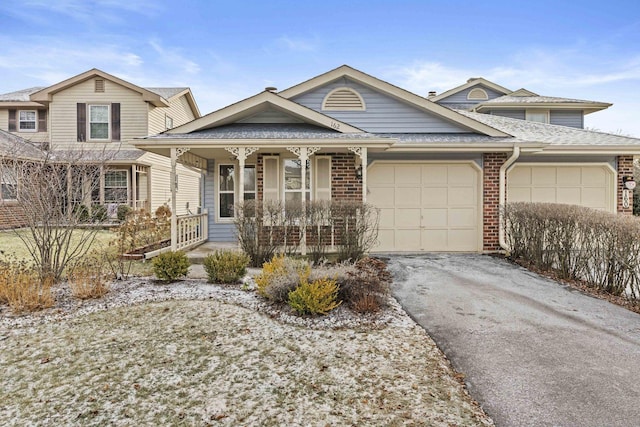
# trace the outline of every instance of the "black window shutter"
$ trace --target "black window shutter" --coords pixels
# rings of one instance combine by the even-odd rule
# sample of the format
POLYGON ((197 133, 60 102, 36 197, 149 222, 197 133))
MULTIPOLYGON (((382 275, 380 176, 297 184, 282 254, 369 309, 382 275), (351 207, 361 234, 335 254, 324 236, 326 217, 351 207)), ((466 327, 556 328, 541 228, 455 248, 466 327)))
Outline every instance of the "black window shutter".
POLYGON ((111 141, 121 141, 120 110, 120 103, 111 103, 111 141))
POLYGON ((9 109, 8 111, 9 115, 8 124, 8 131, 12 132, 16 132, 17 130, 17 122, 16 117, 17 111, 14 109, 9 109))
POLYGON ((86 103, 77 103, 77 142, 86 142, 86 132, 87 128, 86 123, 86 103))
POLYGON ((47 110, 41 109, 42 110, 38 110, 38 132, 46 132, 47 130, 47 110))

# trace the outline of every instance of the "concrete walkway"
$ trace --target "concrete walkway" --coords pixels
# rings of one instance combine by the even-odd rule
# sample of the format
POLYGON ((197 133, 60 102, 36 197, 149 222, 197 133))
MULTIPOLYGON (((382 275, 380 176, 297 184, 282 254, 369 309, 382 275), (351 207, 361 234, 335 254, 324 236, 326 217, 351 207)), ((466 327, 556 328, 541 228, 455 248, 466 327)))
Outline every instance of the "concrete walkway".
POLYGON ((469 390, 499 426, 640 426, 640 315, 558 284, 498 258, 480 255, 431 254, 418 256, 393 256, 390 261, 390 269, 394 275, 393 293, 410 315, 429 332, 457 369, 465 374, 469 390))

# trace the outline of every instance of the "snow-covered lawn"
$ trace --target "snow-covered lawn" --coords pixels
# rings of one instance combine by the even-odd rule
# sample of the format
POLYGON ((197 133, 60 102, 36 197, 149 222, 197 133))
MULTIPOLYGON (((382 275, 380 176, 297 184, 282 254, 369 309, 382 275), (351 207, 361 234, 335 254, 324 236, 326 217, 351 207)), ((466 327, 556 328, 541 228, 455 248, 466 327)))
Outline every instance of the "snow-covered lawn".
POLYGON ((343 307, 327 318, 304 320, 265 304, 252 292, 210 285, 195 279, 171 285, 158 285, 146 280, 115 285, 105 299, 81 305, 69 303, 61 289, 60 306, 42 315, 14 318, 2 306, 0 326, 0 425, 271 425, 275 426, 376 425, 491 425, 491 421, 469 397, 447 361, 429 337, 390 299, 390 306, 376 318, 358 320, 343 307))

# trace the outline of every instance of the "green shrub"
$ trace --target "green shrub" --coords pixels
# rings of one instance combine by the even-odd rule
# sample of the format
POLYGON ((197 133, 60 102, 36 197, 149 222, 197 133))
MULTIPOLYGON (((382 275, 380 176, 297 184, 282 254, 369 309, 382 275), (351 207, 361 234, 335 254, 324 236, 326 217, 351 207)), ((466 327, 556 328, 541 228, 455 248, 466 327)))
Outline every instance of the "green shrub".
POLYGON ((108 216, 107 212, 107 208, 104 205, 96 204, 92 206, 92 210, 91 217, 94 222, 103 222, 107 220, 108 216))
POLYGON ((84 205, 82 204, 78 204, 73 207, 74 218, 75 217, 79 223, 85 223, 89 222, 90 216, 88 208, 84 205))
POLYGON ((127 205, 123 204, 122 204, 118 206, 117 211, 117 219, 121 222, 125 221, 130 213, 134 210, 133 209, 127 205))
POLYGON ((246 273, 246 268, 250 260, 246 254, 240 252, 224 251, 217 251, 205 257, 204 262, 204 267, 210 283, 223 283, 228 284, 238 282, 246 273))
POLYGON ((288 303, 291 308, 300 314, 325 314, 339 306, 341 302, 337 301, 338 289, 336 280, 326 279, 320 279, 310 282, 301 283, 297 288, 289 293, 288 298, 288 303))
POLYGON ((153 266, 153 272, 159 280, 170 282, 178 279, 187 275, 190 263, 186 255, 183 251, 179 251, 175 252, 166 252, 161 254, 154 258, 152 262, 153 266))
POLYGON ((384 305, 389 292, 389 286, 391 282, 391 277, 389 273, 386 269, 386 265, 383 261, 373 258, 363 258, 354 265, 354 270, 349 271, 347 279, 340 283, 339 294, 339 298, 344 301, 353 310, 361 313, 378 311, 384 305))

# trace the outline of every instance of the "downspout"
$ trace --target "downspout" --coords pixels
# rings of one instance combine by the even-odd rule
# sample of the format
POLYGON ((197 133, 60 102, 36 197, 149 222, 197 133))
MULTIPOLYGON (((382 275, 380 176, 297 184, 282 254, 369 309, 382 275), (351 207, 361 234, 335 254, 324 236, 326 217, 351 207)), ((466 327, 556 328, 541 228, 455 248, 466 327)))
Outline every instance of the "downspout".
POLYGON ((506 251, 509 251, 505 238, 504 210, 506 203, 506 174, 509 167, 520 157, 520 147, 514 144, 513 153, 504 163, 500 168, 499 173, 499 246, 506 251))

